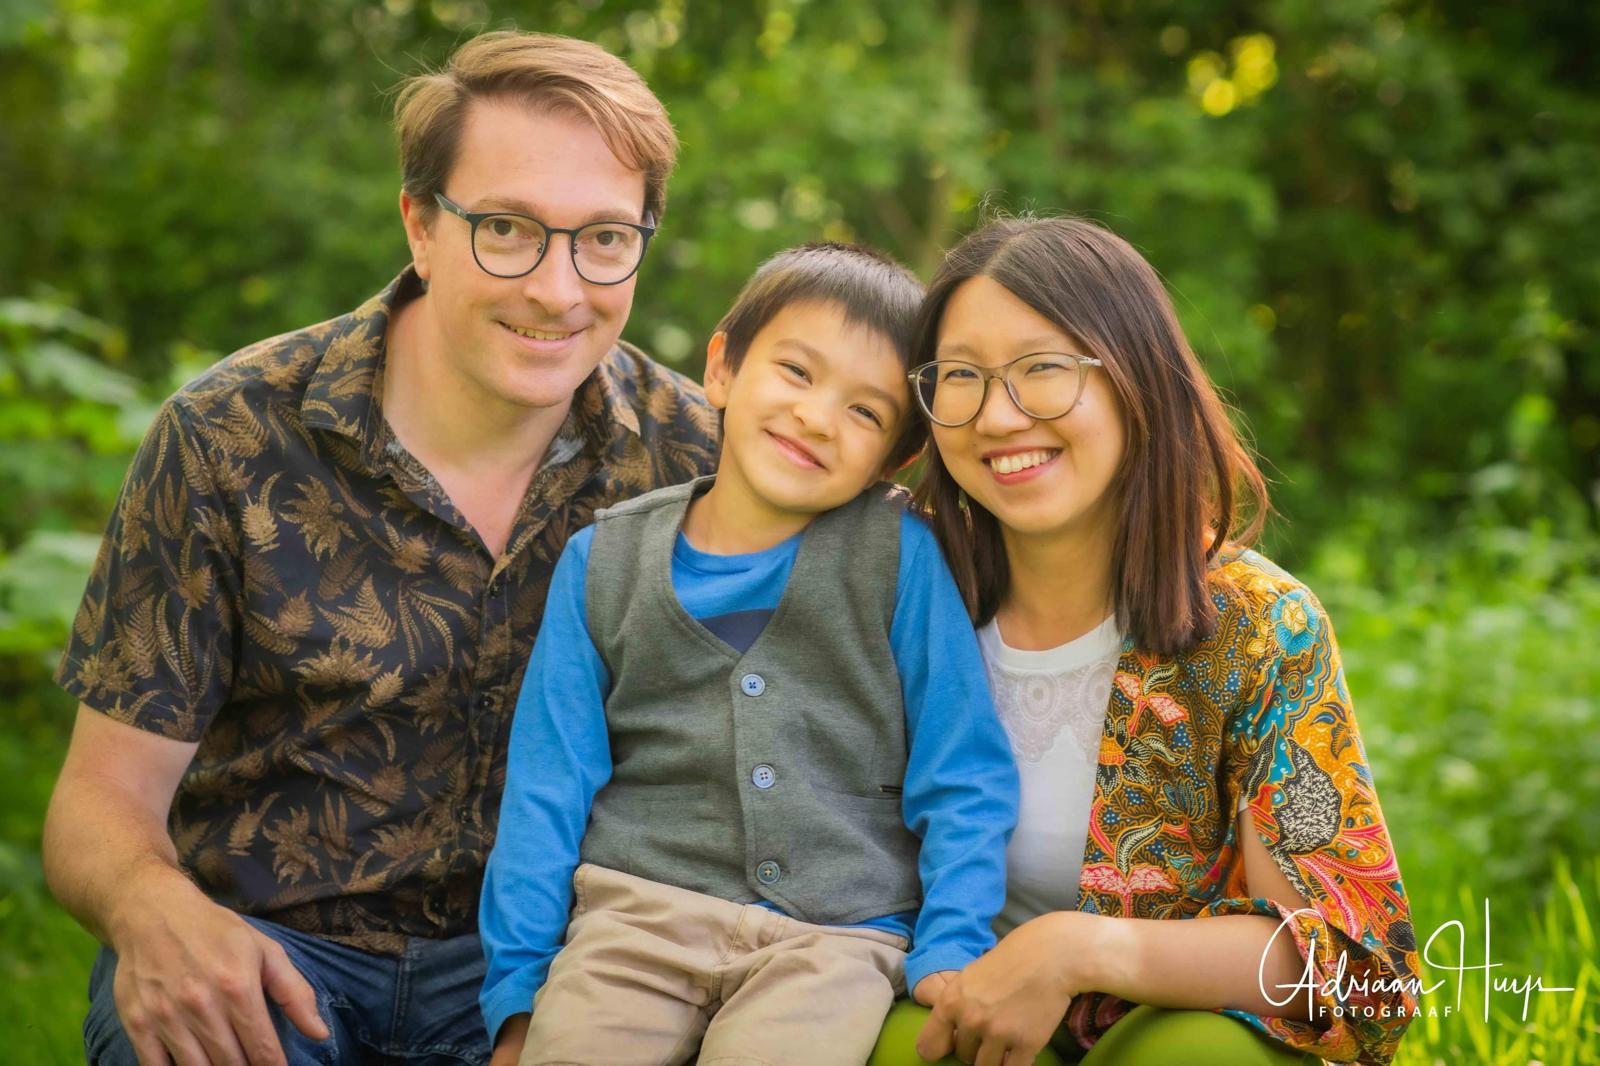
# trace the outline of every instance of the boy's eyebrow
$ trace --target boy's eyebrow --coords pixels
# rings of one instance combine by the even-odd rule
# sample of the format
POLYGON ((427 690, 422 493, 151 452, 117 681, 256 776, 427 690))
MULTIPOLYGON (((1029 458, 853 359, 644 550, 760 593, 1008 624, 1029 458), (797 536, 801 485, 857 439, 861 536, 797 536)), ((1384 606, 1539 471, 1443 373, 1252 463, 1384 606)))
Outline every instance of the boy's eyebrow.
MULTIPOLYGON (((891 393, 870 384, 863 383, 858 386, 858 390, 880 400, 889 406, 897 417, 903 412, 902 401, 891 393)), ((783 338, 774 343, 774 347, 791 347, 815 361, 825 363, 829 361, 824 353, 803 341, 796 338, 783 338)))
POLYGON ((874 386, 863 385, 861 390, 872 396, 879 399, 888 406, 897 418, 903 413, 900 399, 887 392, 874 386))
POLYGON ((785 337, 776 341, 774 347, 787 346, 797 349, 803 354, 820 361, 826 361, 826 356, 820 351, 800 339, 785 337))
MULTIPOLYGON (((469 209, 474 213, 482 213, 496 211, 506 211, 526 215, 544 223, 540 210, 530 203, 515 197, 503 196, 491 196, 479 200, 474 207, 469 209)), ((571 228, 579 228, 592 222, 603 221, 630 221, 634 213, 625 208, 604 208, 590 213, 571 228)))

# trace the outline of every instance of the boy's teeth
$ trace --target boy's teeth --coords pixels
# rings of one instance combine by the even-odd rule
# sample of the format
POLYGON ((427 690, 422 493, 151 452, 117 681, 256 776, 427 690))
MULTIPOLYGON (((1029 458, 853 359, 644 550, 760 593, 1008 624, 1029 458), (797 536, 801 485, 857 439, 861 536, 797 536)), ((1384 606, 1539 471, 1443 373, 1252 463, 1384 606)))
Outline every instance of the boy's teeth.
POLYGON ((556 332, 536 330, 514 326, 507 324, 507 328, 518 334, 532 339, 547 340, 560 340, 570 336, 570 332, 556 332))
POLYGON ((1056 453, 1052 450, 1035 450, 1035 451, 998 456, 989 460, 992 469, 1001 474, 1009 474, 1040 465, 1050 460, 1056 453))

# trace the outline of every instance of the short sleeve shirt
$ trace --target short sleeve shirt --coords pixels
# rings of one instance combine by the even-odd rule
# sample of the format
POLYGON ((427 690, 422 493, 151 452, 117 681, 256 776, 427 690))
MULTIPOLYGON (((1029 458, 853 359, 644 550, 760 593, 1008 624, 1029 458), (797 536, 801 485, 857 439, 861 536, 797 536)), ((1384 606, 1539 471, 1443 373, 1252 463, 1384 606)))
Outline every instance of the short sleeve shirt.
POLYGON ((496 560, 430 474, 396 439, 381 411, 385 339, 392 310, 423 291, 410 269, 350 315, 250 346, 219 363, 164 404, 131 465, 78 614, 57 680, 81 702, 122 722, 200 747, 176 794, 168 823, 182 866, 212 898, 236 910, 373 951, 398 954, 409 936, 442 937, 473 931, 484 862, 493 841, 505 771, 509 720, 542 614, 550 574, 569 536, 603 507, 713 470, 718 420, 696 385, 621 343, 582 384, 522 503, 505 554, 496 560))

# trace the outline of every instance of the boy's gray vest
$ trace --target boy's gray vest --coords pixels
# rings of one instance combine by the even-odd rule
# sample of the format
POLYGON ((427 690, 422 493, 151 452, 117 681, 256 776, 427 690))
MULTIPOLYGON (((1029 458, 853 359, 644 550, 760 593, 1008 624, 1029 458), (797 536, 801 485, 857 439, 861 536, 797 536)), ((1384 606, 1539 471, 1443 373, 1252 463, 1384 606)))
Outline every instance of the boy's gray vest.
POLYGON ((689 500, 709 479, 653 492, 597 514, 587 576, 587 626, 613 681, 606 707, 614 774, 596 797, 580 857, 587 862, 740 903, 766 899, 803 921, 842 925, 915 908, 920 904, 917 839, 903 825, 900 791, 907 760, 904 705, 888 635, 894 613, 901 508, 882 485, 817 518, 806 528, 782 601, 753 645, 741 656, 686 612, 671 585, 671 556, 689 500))

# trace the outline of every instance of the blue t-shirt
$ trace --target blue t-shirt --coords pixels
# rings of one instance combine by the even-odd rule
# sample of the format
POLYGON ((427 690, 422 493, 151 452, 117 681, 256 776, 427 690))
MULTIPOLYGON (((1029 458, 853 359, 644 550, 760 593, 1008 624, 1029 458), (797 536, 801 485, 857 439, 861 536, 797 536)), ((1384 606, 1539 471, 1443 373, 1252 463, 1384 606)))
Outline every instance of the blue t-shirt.
MULTIPOLYGON (((1016 819, 1019 786, 1009 743, 993 709, 981 656, 965 608, 928 526, 908 513, 901 518, 897 590, 890 642, 902 688, 909 750, 902 804, 906 825, 920 838, 919 867, 924 893, 921 909, 859 923, 912 938, 905 966, 908 989, 932 972, 962 968, 994 945, 990 924, 1004 901, 1005 848, 1016 819)), ((612 767, 604 708, 612 680, 587 628, 586 583, 593 526, 573 535, 554 571, 544 617, 514 715, 497 840, 486 870, 479 921, 488 967, 480 1004, 492 1039, 508 1016, 528 1011, 562 942, 571 906, 571 882, 593 799, 610 778, 612 767)), ((791 574, 803 532, 761 552, 721 556, 696 550, 680 532, 672 558, 672 587, 686 611, 735 649, 748 650, 777 607, 791 574)))

